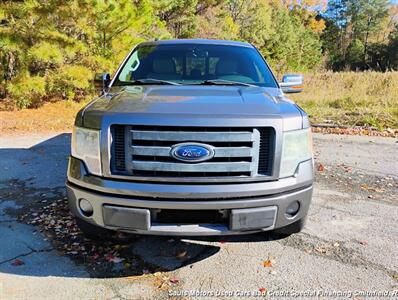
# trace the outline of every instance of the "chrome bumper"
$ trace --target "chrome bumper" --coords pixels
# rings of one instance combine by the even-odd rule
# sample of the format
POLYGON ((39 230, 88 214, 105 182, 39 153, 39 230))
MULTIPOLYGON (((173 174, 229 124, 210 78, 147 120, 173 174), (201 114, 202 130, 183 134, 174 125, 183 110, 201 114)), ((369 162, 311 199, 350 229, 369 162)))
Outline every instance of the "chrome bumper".
MULTIPOLYGON (((301 163, 298 168, 295 176, 275 181, 250 183, 201 185, 128 182, 105 179, 87 174, 83 165, 79 160, 71 158, 69 163, 67 189, 69 202, 72 213, 76 216, 86 221, 105 228, 144 234, 167 235, 224 235, 248 233, 275 229, 283 227, 304 218, 307 214, 312 195, 313 165, 311 160, 301 163), (186 210, 234 210, 239 211, 246 208, 258 208, 275 207, 274 221, 266 227, 241 230, 230 230, 231 226, 219 224, 166 224, 150 222, 149 226, 144 229, 110 226, 104 217, 104 208, 107 204, 115 207, 140 209, 144 210, 161 209, 186 210), (89 200, 95 209, 92 217, 85 217, 78 206, 78 201, 83 198, 89 200), (286 207, 294 201, 298 201, 300 205, 300 211, 293 218, 289 218, 285 215, 286 207)), ((251 212, 256 210, 247 210, 249 218, 251 212)))

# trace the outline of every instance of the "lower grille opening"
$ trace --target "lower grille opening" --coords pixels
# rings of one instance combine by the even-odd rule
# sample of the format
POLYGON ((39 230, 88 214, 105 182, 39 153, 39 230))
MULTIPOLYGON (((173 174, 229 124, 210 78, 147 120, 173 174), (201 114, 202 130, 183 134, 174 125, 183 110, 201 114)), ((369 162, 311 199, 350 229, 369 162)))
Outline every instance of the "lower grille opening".
POLYGON ((212 210, 175 210, 163 209, 155 214, 153 221, 157 223, 190 224, 228 224, 228 219, 226 211, 212 210))

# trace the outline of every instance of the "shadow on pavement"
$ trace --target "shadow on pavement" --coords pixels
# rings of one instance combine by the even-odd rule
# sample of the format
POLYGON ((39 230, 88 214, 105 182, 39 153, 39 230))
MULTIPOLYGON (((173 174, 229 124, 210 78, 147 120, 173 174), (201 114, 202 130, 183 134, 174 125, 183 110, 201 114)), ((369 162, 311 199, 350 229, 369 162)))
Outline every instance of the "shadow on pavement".
POLYGON ((117 232, 114 239, 99 241, 90 240, 83 236, 69 212, 65 192, 64 183, 66 178, 67 160, 70 150, 70 134, 60 134, 36 144, 22 137, 6 141, 2 138, 0 146, 0 233, 1 240, 0 255, 0 272, 32 276, 95 277, 99 278, 120 277, 148 274, 160 271, 171 271, 203 260, 218 253, 224 243, 259 242, 271 240, 270 236, 265 233, 252 235, 223 237, 191 237, 183 238, 125 235, 122 239, 117 232))

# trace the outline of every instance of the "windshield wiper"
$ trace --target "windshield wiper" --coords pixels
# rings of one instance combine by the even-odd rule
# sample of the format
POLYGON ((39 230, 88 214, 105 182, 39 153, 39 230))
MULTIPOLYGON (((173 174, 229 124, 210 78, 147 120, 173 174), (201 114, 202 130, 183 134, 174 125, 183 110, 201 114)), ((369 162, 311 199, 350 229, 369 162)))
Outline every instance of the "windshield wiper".
POLYGON ((259 87, 257 86, 252 84, 241 82, 227 80, 219 79, 214 79, 210 80, 205 80, 199 83, 201 85, 238 85, 242 86, 259 87))
POLYGON ((134 85, 151 84, 155 84, 174 85, 181 85, 178 83, 174 82, 165 80, 150 78, 143 78, 141 79, 137 79, 132 81, 126 82, 120 82, 116 85, 134 85))

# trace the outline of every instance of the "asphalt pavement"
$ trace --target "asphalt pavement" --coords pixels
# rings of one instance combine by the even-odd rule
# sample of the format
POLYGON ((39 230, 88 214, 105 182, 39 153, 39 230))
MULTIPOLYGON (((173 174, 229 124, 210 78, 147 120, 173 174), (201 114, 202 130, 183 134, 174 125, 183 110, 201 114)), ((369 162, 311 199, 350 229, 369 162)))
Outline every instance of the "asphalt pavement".
POLYGON ((305 229, 301 233, 280 239, 264 234, 223 238, 176 239, 165 237, 141 236, 129 236, 116 241, 89 241, 80 235, 67 211, 64 186, 70 140, 70 133, 47 135, 0 136, 0 299, 127 299, 198 298, 202 299, 219 297, 232 298, 250 298, 262 293, 269 298, 309 298, 336 299, 336 297, 362 299, 371 296, 375 299, 398 297, 398 142, 392 138, 315 134, 316 178, 313 201, 305 229))

